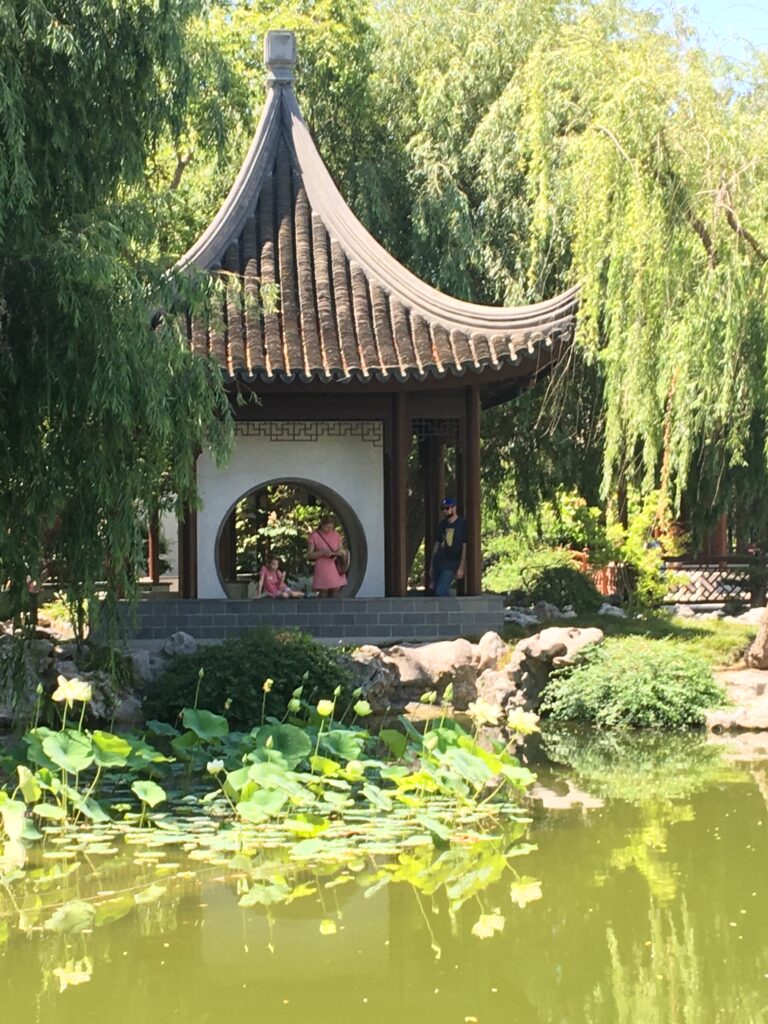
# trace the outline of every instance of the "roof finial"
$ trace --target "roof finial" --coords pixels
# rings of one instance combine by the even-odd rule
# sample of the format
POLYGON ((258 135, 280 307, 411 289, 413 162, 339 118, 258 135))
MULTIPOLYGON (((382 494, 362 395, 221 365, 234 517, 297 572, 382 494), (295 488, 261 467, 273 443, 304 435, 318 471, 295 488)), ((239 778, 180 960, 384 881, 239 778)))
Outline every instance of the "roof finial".
POLYGON ((292 82, 294 78, 294 70, 296 62, 296 42, 293 31, 271 30, 266 33, 264 44, 264 58, 268 73, 267 78, 269 82, 292 82))

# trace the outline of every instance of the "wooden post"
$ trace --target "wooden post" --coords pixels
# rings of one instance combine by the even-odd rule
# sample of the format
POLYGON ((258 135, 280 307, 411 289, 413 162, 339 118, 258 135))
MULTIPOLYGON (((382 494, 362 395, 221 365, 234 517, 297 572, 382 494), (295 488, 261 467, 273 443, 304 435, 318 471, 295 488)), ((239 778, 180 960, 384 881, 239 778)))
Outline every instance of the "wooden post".
POLYGON ((179 521, 179 596, 186 599, 196 598, 198 586, 197 571, 197 512, 189 506, 185 506, 183 518, 179 521))
POLYGON ((481 530, 480 447, 480 401, 479 392, 476 386, 470 386, 465 389, 465 413, 463 421, 463 499, 462 510, 468 524, 467 558, 465 576, 465 594, 471 595, 481 594, 482 578, 481 530))
POLYGON ((399 392, 392 396, 390 460, 389 482, 390 492, 389 557, 390 567, 388 596, 405 596, 407 588, 406 545, 407 513, 407 466, 411 440, 411 427, 406 395, 399 392))
POLYGON ((153 584, 158 584, 160 577, 159 561, 160 559, 160 540, 159 521, 157 513, 153 513, 150 518, 148 534, 148 563, 147 568, 148 574, 153 584))

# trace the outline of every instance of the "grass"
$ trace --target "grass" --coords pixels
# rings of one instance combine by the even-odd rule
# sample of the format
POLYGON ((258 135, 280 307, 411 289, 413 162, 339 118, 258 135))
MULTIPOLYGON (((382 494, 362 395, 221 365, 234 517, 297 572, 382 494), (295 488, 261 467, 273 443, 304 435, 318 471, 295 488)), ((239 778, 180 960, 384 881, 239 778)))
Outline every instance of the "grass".
POLYGON ((600 628, 607 637, 644 637, 648 639, 669 640, 680 645, 682 650, 702 657, 713 667, 730 666, 740 660, 756 633, 757 627, 718 620, 683 619, 661 614, 635 618, 621 619, 607 616, 593 615, 527 627, 521 627, 511 623, 504 624, 503 638, 512 643, 538 632, 548 625, 585 628, 590 627, 600 628))

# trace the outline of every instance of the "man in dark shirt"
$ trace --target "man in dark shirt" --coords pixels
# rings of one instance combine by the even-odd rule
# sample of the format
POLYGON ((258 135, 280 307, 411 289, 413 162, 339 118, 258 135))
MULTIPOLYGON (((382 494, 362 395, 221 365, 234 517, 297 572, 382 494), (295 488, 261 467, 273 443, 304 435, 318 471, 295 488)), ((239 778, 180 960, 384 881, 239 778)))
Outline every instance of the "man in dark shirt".
POLYGON ((467 542, 467 521, 457 515, 456 501, 452 498, 444 498, 441 504, 442 519, 438 527, 437 537, 432 556, 432 580, 435 597, 449 596, 453 579, 463 579, 465 571, 467 542))

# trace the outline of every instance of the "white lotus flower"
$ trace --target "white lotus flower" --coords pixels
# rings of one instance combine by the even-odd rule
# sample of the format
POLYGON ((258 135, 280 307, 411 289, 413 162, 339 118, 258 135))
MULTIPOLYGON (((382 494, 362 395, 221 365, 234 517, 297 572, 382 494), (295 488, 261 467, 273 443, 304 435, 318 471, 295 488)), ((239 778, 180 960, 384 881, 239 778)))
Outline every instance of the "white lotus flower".
POLYGON ((533 712, 526 711, 519 707, 508 712, 506 723, 507 729, 522 736, 526 736, 538 731, 539 716, 533 712))
POLYGON ((372 712, 371 704, 365 700, 359 700, 354 704, 353 708, 355 715, 361 718, 369 716, 372 712))
POLYGON ((468 713, 477 726, 490 725, 496 725, 501 713, 498 708, 481 698, 474 702, 470 702, 467 709, 468 713))
POLYGON ((69 679, 60 674, 57 678, 58 686, 52 695, 52 699, 57 702, 66 701, 68 707, 71 707, 74 702, 77 701, 85 703, 91 700, 93 695, 92 687, 90 683, 76 678, 69 679))
POLYGON ((224 769, 224 761, 221 759, 215 759, 208 762, 206 767, 208 773, 214 776, 220 774, 224 769))

